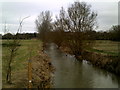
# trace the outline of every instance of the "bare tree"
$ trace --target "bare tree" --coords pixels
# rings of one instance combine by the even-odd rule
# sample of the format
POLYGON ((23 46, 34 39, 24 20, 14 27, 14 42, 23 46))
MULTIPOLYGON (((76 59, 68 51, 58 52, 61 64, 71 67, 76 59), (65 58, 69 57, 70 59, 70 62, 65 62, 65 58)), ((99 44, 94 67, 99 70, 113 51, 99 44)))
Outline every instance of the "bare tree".
POLYGON ((47 35, 50 30, 51 30, 52 26, 51 24, 52 18, 51 19, 52 16, 50 12, 51 11, 44 11, 46 12, 41 12, 39 16, 38 17, 35 22, 36 24, 37 29, 39 33, 39 37, 42 41, 46 42, 47 38, 47 35))
POLYGON ((56 15, 56 20, 54 21, 53 28, 54 33, 53 38, 54 36, 54 42, 58 45, 58 49, 60 47, 65 40, 65 33, 68 29, 68 24, 67 26, 68 21, 66 12, 62 6, 58 17, 56 15))
POLYGON ((70 32, 72 32, 71 38, 69 38, 68 43, 74 55, 75 54, 76 56, 81 55, 82 52, 84 48, 89 46, 90 44, 90 42, 88 42, 90 39, 90 33, 87 33, 91 31, 96 27, 94 27, 96 22, 96 19, 95 21, 97 14, 91 11, 90 9, 90 5, 88 5, 84 2, 73 2, 75 3, 71 5, 68 9, 68 17, 69 21, 68 26, 70 27, 69 31, 70 29, 70 32))
MULTIPOLYGON (((11 65, 13 61, 15 56, 17 55, 17 51, 19 47, 18 47, 20 44, 20 40, 18 36, 18 33, 21 32, 22 28, 22 24, 25 19, 29 17, 26 17, 24 18, 20 21, 19 26, 17 32, 14 36, 12 41, 7 40, 9 41, 7 41, 8 45, 7 45, 9 49, 9 58, 7 60, 7 68, 6 79, 7 83, 12 83, 11 76, 12 69, 11 68, 12 66, 11 65)), ((7 31, 6 26, 5 24, 5 31, 7 31)))
POLYGON ((83 50, 83 49, 88 48, 90 48, 92 46, 92 42, 94 38, 93 34, 93 30, 98 26, 94 25, 96 24, 96 19, 97 15, 94 11, 93 13, 90 8, 91 6, 86 4, 85 2, 74 2, 74 4, 73 4, 69 7, 68 8, 67 13, 62 6, 62 8, 61 8, 59 16, 57 17, 55 22, 54 23, 53 29, 54 33, 57 33, 54 36, 54 41, 58 46, 59 47, 60 47, 62 42, 64 42, 71 50, 74 55, 78 56, 82 54, 83 50))
POLYGON ((62 6, 59 14, 59 17, 56 16, 56 20, 54 24, 55 29, 62 31, 66 31, 68 29, 67 24, 68 21, 66 12, 62 6))

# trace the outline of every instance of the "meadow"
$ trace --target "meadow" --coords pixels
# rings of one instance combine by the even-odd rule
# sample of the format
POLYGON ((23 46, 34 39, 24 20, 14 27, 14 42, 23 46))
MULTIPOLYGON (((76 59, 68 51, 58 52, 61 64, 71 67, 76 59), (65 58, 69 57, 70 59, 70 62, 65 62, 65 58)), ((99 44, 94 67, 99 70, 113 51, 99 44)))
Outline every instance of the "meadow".
MULTIPOLYGON (((19 71, 27 69, 28 61, 30 58, 37 55, 40 49, 41 51, 42 47, 42 42, 38 40, 34 40, 36 39, 32 40, 22 40, 20 41, 20 45, 17 52, 16 56, 13 61, 12 64, 12 74, 15 73, 19 72, 19 71)), ((5 46, 2 46, 2 74, 3 88, 5 84, 6 68, 7 59, 9 58, 9 48, 5 46)), ((2 43, 6 43, 7 41, 8 40, 3 40, 2 43)))
POLYGON ((93 49, 91 49, 91 51, 100 53, 109 55, 118 56, 120 44, 120 42, 113 41, 107 40, 96 40, 94 46, 93 44, 93 49))

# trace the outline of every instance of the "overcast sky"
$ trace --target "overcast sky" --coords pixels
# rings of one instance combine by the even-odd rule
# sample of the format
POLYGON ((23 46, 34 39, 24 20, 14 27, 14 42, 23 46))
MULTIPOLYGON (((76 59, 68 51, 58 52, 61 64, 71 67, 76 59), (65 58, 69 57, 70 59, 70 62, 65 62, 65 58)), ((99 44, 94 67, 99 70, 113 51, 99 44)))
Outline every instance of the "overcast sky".
MULTIPOLYGON (((32 32, 30 33, 36 32, 35 24, 35 20, 41 11, 49 10, 51 11, 53 16, 52 18, 55 19, 55 15, 58 15, 59 13, 59 11, 62 6, 67 10, 67 6, 68 8, 75 0, 42 0, 36 1, 38 0, 32 0, 30 1, 24 0, 24 3, 23 1, 17 2, 13 0, 10 2, 7 1, 9 0, 4 0, 0 2, 0 12, 3 12, 1 13, 0 14, 0 27, 3 27, 1 28, 0 29, 0 33, 4 35, 3 24, 6 22, 8 28, 11 33, 15 33, 18 27, 19 22, 20 18, 23 18, 27 16, 31 16, 25 20, 23 24, 23 27, 22 32, 32 32)), ((105 1, 94 0, 95 1, 91 0, 93 2, 88 2, 86 1, 89 5, 90 3, 92 7, 90 8, 94 11, 97 12, 98 16, 97 17, 97 22, 99 27, 98 27, 97 31, 99 30, 103 30, 103 31, 107 30, 113 25, 117 25, 118 23, 118 1, 116 0, 111 0, 104 2, 105 1)), ((80 1, 80 0, 76 0, 78 1, 80 1)), ((81 0, 83 1, 84 1, 86 0, 81 0)))

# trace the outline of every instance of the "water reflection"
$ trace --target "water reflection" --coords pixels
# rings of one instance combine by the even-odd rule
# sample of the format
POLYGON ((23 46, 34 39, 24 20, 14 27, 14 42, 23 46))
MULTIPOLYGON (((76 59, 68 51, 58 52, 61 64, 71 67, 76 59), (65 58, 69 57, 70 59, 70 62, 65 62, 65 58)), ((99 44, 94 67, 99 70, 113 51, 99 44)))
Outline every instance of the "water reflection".
POLYGON ((84 60, 85 61, 81 62, 77 61, 74 57, 75 56, 67 55, 65 54, 67 53, 64 53, 57 49, 56 45, 54 44, 49 44, 48 46, 47 44, 46 51, 44 51, 48 54, 52 61, 52 62, 56 69, 55 74, 54 83, 54 87, 57 88, 116 88, 120 87, 120 77, 118 77, 112 74, 107 72, 107 71, 99 69, 94 67, 90 64, 87 63, 90 63, 84 60))

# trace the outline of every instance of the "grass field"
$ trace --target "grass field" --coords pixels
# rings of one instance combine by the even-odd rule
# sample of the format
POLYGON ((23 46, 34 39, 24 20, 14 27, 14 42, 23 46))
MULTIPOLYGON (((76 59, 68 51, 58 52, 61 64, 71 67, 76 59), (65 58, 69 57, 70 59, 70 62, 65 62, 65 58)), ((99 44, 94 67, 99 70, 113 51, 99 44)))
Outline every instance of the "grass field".
POLYGON ((107 40, 96 40, 94 45, 92 51, 105 54, 113 55, 117 56, 119 52, 119 48, 120 42, 116 42, 107 40))
MULTIPOLYGON (((42 49, 41 46, 42 48, 42 42, 41 42, 38 40, 21 40, 20 44, 22 45, 20 46, 19 47, 19 48, 17 52, 17 56, 14 58, 14 62, 12 64, 12 73, 19 72, 17 71, 22 70, 26 69, 28 62, 29 58, 38 54, 38 51, 42 49)), ((5 81, 6 70, 5 66, 6 68, 6 62, 8 57, 9 51, 8 52, 8 47, 2 46, 2 73, 3 85, 5 81)), ((1 42, 4 43, 8 41, 4 40, 1 42)), ((3 86, 4 88, 4 85, 3 86)))
MULTIPOLYGON (((12 73, 16 73, 22 70, 25 70, 27 66, 29 58, 38 54, 39 50, 43 49, 42 48, 42 42, 41 42, 38 40, 22 40, 21 42, 21 46, 19 46, 19 48, 17 52, 17 56, 14 58, 14 62, 12 64, 12 73)), ((94 46, 92 50, 91 48, 91 51, 100 53, 114 55, 118 55, 119 50, 118 49, 118 45, 120 45, 120 42, 116 42, 105 40, 96 40, 94 46)), ((2 73, 3 86, 4 88, 4 84, 6 88, 5 80, 6 68, 5 70, 6 65, 6 61, 8 57, 9 51, 8 52, 8 47, 4 46, 2 46, 2 73)), ((4 40, 1 42, 4 43, 8 41, 4 40)), ((18 77, 13 77, 16 78, 18 77)))

